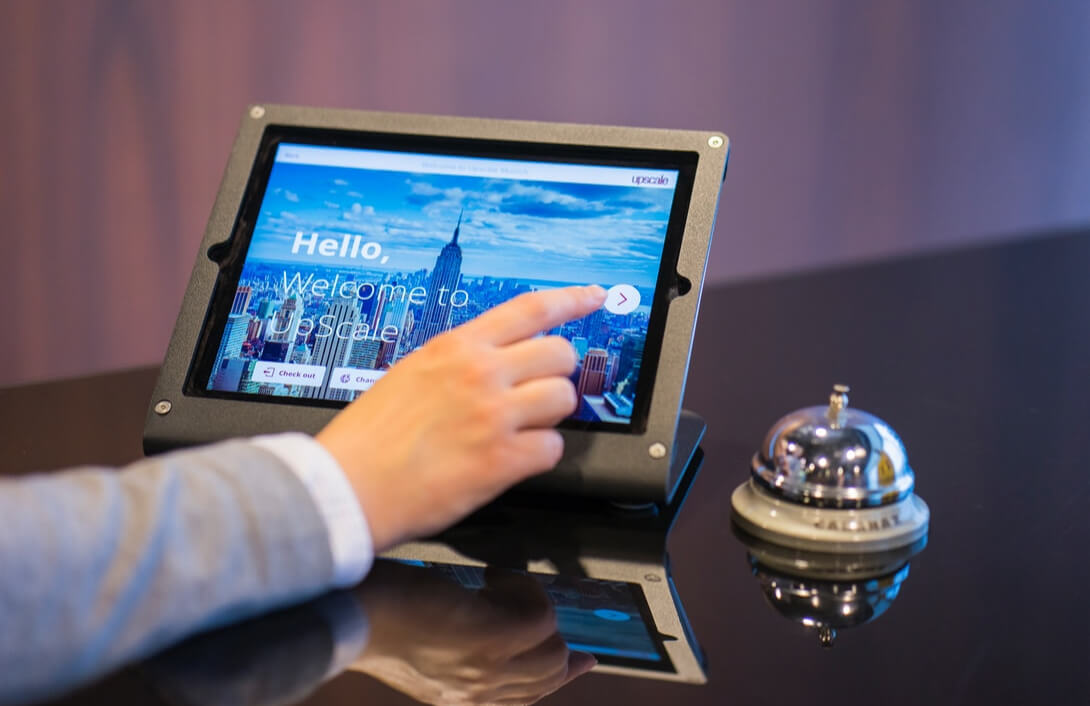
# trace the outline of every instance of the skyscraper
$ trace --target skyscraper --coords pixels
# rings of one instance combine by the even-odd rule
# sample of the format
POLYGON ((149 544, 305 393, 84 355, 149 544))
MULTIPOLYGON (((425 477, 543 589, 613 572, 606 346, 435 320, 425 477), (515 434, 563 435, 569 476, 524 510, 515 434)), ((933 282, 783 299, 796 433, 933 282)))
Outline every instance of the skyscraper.
POLYGON ((249 286, 240 286, 236 291, 231 310, 231 315, 243 314, 247 311, 252 294, 252 288, 249 286))
POLYGON ((275 308, 275 303, 269 299, 266 298, 259 301, 256 312, 257 316, 262 319, 267 319, 271 315, 275 308))
POLYGON ((581 401, 584 395, 601 395, 605 383, 608 354, 606 350, 599 348, 592 348, 587 351, 583 361, 583 365, 577 387, 577 396, 581 401))
POLYGON ((619 383, 631 378, 629 385, 634 385, 638 378, 641 365, 643 350, 645 346, 645 337, 637 333, 626 333, 620 351, 620 359, 618 369, 614 379, 619 383))
POLYGON ((609 354, 605 381, 603 387, 604 391, 612 389, 616 381, 616 377, 618 373, 619 361, 619 357, 617 353, 611 352, 609 354))
POLYGON ((299 342, 294 348, 290 356, 290 362, 296 364, 310 364, 310 351, 304 342, 299 342))
POLYGON ((413 348, 419 347, 440 333, 449 329, 451 324, 451 297, 458 285, 462 260, 461 248, 458 243, 462 213, 460 213, 451 241, 444 246, 439 255, 428 281, 427 292, 420 320, 414 324, 413 348))
POLYGON ((246 360, 240 378, 238 390, 243 393, 256 394, 261 383, 257 381, 253 380, 253 373, 256 366, 257 362, 253 360, 246 360))
POLYGON ((375 307, 378 313, 371 328, 373 335, 379 335, 389 326, 397 330, 393 336, 397 342, 404 336, 406 316, 409 310, 410 302, 407 293, 407 289, 394 280, 389 287, 382 288, 380 296, 381 302, 375 307))
POLYGON ((330 389, 329 384, 333 368, 342 365, 351 340, 351 336, 340 337, 336 334, 341 331, 341 325, 347 322, 355 324, 358 319, 358 310, 353 299, 336 298, 332 300, 325 314, 321 319, 332 331, 327 335, 316 336, 311 358, 310 364, 326 367, 321 386, 309 386, 302 392, 302 397, 338 400, 351 400, 351 391, 337 388, 330 389))
POLYGON ((373 338, 366 338, 353 342, 345 362, 346 367, 365 369, 375 369, 377 366, 377 362, 382 344, 381 340, 373 338))
POLYGON ((388 342, 382 341, 380 346, 375 366, 374 367, 378 369, 386 369, 395 362, 395 357, 397 350, 397 345, 396 341, 392 342, 388 342))
POLYGON ((265 327, 266 342, 261 355, 262 360, 278 362, 284 362, 292 353, 302 318, 297 297, 288 297, 265 327))
POLYGON ((598 343, 601 336, 603 326, 605 309, 600 308, 583 318, 583 336, 592 344, 598 343))
POLYGON ((409 310, 404 318, 403 327, 398 338, 398 348, 395 354, 396 359, 399 359, 410 352, 410 342, 414 332, 415 320, 413 312, 409 310))
POLYGON ((235 392, 239 390, 242 381, 242 377, 248 365, 252 365, 254 362, 240 358, 227 358, 222 360, 214 374, 210 389, 222 391, 235 392))
POLYGON ((378 301, 380 294, 373 293, 365 299, 359 299, 360 321, 365 321, 373 328, 377 319, 380 314, 380 305, 378 301))
POLYGON ((585 337, 580 336, 576 336, 571 339, 571 342, 580 360, 588 353, 589 343, 585 337))
POLYGON ((247 328, 247 340, 258 340, 262 338, 267 321, 258 317, 252 317, 247 328))
POLYGON ((213 368, 214 371, 218 369, 221 361, 225 358, 238 357, 241 353, 243 344, 246 339, 250 316, 244 314, 230 314, 227 319, 213 368))

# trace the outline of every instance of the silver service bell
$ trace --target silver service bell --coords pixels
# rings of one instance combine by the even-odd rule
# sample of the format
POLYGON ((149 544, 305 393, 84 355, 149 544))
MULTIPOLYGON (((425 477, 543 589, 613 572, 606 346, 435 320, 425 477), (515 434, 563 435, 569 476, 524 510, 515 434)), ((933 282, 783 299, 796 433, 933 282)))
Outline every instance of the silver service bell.
POLYGON ((890 426, 871 414, 848 407, 848 386, 835 385, 828 405, 803 408, 780 419, 770 430, 760 450, 753 457, 750 479, 737 488, 731 498, 736 521, 742 529, 761 539, 791 547, 817 551, 844 552, 882 551, 912 544, 928 533, 929 509, 922 499, 913 494, 915 476, 907 461, 904 444, 890 426))

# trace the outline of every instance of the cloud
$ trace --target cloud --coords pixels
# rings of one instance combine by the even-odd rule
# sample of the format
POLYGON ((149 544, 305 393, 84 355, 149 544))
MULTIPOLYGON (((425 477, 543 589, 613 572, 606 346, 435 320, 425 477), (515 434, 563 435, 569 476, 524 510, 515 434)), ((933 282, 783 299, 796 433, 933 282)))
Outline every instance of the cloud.
POLYGON ((507 213, 545 218, 597 218, 604 214, 602 208, 582 208, 571 204, 542 202, 531 200, 504 202, 501 207, 503 211, 507 213))
POLYGON ((411 204, 419 206, 425 206, 445 200, 445 195, 444 191, 427 182, 417 182, 409 181, 410 189, 409 194, 406 195, 406 201, 411 204))
POLYGON ((324 206, 331 209, 340 209, 340 204, 334 202, 328 201, 324 201, 324 206))
MULTIPOLYGON (((549 188, 536 184, 505 180, 488 180, 480 183, 480 189, 468 189, 460 187, 441 188, 430 182, 406 180, 410 192, 404 197, 408 204, 422 208, 427 216, 434 218, 440 215, 443 209, 454 210, 479 204, 493 211, 522 216, 545 218, 590 219, 608 216, 627 210, 646 209, 654 204, 629 198, 627 203, 614 203, 595 194, 593 199, 571 194, 561 188, 549 188)), ((571 185, 575 189, 582 185, 571 185)), ((623 199, 612 199, 619 202, 623 199)))
POLYGON ((339 186, 348 186, 349 182, 343 179, 337 178, 333 179, 333 183, 339 186))
POLYGON ((662 219, 635 219, 621 215, 604 215, 597 218, 559 218, 548 215, 533 215, 500 211, 488 211, 483 213, 473 211, 463 228, 463 239, 468 250, 476 237, 497 247, 557 258, 576 264, 580 261, 592 260, 633 262, 659 260, 666 224, 662 219))
POLYGON ((482 199, 484 194, 459 187, 439 188, 430 183, 405 180, 411 188, 405 199, 408 204, 422 208, 423 214, 429 218, 434 219, 447 215, 444 211, 459 210, 469 202, 482 199))
POLYGON ((638 211, 663 210, 663 206, 650 201, 633 197, 621 197, 623 198, 610 199, 607 203, 612 207, 619 209, 624 209, 638 211))
POLYGON ((299 203, 300 199, 297 193, 285 189, 283 193, 285 199, 289 201, 299 203))
POLYGON ((540 185, 517 182, 496 183, 492 191, 486 195, 485 201, 499 211, 511 214, 545 218, 589 219, 612 215, 620 211, 620 208, 601 198, 584 198, 557 188, 548 188, 540 185))
POLYGON ((351 205, 351 207, 342 214, 342 218, 346 220, 356 220, 365 217, 370 217, 375 215, 375 211, 374 207, 369 205, 364 206, 357 202, 356 202, 351 205))

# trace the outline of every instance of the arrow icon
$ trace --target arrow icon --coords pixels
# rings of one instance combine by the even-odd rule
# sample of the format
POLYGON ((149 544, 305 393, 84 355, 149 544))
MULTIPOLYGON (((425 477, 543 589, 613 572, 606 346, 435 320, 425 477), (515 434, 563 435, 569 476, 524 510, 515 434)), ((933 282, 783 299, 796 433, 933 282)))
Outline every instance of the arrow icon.
POLYGON ((604 306, 607 311, 613 314, 624 315, 632 312, 639 306, 640 300, 640 293, 634 286, 627 284, 618 284, 610 288, 607 293, 607 298, 604 306))

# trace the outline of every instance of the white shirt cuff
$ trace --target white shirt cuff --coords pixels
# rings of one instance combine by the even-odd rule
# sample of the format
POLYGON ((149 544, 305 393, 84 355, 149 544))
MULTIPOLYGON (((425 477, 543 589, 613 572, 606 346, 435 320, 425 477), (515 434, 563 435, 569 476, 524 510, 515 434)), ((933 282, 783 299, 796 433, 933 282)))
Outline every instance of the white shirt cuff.
POLYGON ((353 586, 360 582, 369 570, 374 560, 373 540, 366 519, 346 476, 335 459, 314 438, 302 433, 286 433, 254 437, 253 443, 275 455, 297 475, 312 497, 326 525, 334 568, 332 583, 334 587, 343 588, 353 586))

